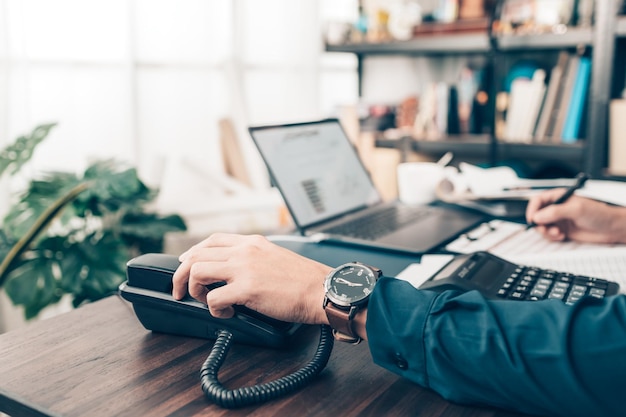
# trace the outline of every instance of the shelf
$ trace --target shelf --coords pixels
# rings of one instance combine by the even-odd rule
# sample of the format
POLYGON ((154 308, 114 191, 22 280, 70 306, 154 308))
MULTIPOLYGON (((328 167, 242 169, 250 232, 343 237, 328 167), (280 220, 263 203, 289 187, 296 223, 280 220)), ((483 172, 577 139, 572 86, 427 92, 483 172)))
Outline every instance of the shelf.
POLYGON ((418 140, 407 137, 399 139, 376 139, 376 146, 383 148, 395 148, 401 150, 409 150, 437 157, 446 152, 451 151, 460 156, 487 156, 495 145, 500 159, 529 159, 578 161, 583 157, 583 142, 574 144, 534 144, 503 142, 497 142, 494 146, 489 135, 467 135, 453 137, 443 140, 418 140))
POLYGON ((488 154, 492 145, 491 140, 489 135, 462 135, 440 140, 417 140, 406 136, 399 139, 376 139, 376 146, 384 148, 396 148, 402 150, 410 150, 421 153, 436 156, 440 156, 446 152, 451 151, 457 154, 467 156, 483 156, 488 154))
MULTIPOLYGON (((359 43, 336 45, 326 45, 326 52, 340 52, 360 54, 419 54, 484 53, 492 50, 487 32, 471 32, 469 33, 424 35, 407 41, 393 41, 381 43, 359 43)), ((589 28, 570 28, 563 34, 548 33, 528 35, 502 35, 495 37, 498 48, 502 50, 543 49, 558 49, 581 46, 579 45, 589 46, 593 45, 593 30, 589 28)), ((617 26, 616 33, 626 36, 626 19, 620 19, 617 26)))
POLYGON ((506 159, 514 158, 519 159, 563 160, 571 161, 580 161, 583 156, 584 146, 582 142, 571 144, 532 144, 503 142, 498 142, 498 148, 501 158, 506 159))
POLYGON ((504 50, 526 49, 530 48, 535 49, 559 49, 580 46, 578 45, 591 46, 593 43, 593 30, 590 28, 577 28, 568 28, 567 31, 561 34, 548 33, 528 35, 503 35, 497 37, 497 44, 499 49, 504 50))
POLYGON ((468 53, 486 53, 491 49, 490 45, 489 38, 486 32, 471 32, 469 33, 425 35, 406 41, 395 41, 380 43, 359 43, 336 45, 326 45, 326 52, 342 52, 360 54, 424 54, 441 55, 455 53, 461 54, 468 53))

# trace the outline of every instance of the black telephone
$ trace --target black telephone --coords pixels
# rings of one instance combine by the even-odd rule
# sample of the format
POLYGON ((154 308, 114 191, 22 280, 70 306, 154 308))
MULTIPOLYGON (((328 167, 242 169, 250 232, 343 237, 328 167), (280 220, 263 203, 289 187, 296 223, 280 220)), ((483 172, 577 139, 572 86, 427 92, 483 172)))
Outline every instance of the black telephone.
POLYGON ((290 338, 301 326, 300 324, 284 322, 265 316, 243 306, 235 306, 235 314, 233 318, 223 319, 212 317, 205 305, 188 296, 178 301, 172 297, 172 276, 180 264, 176 256, 163 254, 144 254, 127 262, 127 281, 120 285, 119 292, 122 297, 132 303, 136 316, 145 328, 157 332, 211 339, 215 339, 215 343, 201 370, 201 382, 203 391, 209 400, 225 408, 235 408, 271 400, 299 389, 315 377, 327 365, 333 346, 333 337, 329 326, 321 326, 320 340, 315 356, 305 367, 295 373, 267 383, 233 390, 225 389, 218 380, 217 373, 224 360, 232 342, 242 343, 279 348, 285 346, 290 338))

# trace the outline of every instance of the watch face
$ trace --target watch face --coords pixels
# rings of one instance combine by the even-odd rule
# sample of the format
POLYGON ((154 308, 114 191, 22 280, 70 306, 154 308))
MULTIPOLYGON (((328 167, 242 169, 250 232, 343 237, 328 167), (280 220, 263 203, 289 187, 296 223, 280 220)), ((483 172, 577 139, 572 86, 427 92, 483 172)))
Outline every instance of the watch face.
POLYGON ((377 274, 370 268, 366 266, 357 264, 345 264, 338 268, 326 281, 326 290, 328 298, 336 304, 344 306, 349 306, 367 298, 372 291, 378 278, 377 274))

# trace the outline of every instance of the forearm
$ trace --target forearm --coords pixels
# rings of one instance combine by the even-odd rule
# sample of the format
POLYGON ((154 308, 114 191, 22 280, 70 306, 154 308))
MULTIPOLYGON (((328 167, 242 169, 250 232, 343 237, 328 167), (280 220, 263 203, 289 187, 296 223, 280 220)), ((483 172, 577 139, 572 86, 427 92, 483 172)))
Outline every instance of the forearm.
POLYGON ((475 292, 458 295, 447 293, 440 295, 431 292, 414 290, 410 285, 398 280, 381 280, 371 299, 367 320, 370 347, 375 363, 438 392, 446 398, 463 403, 492 405, 540 415, 623 415, 624 407, 619 399, 626 380, 626 361, 623 356, 626 351, 626 299, 622 296, 604 302, 591 300, 570 307, 558 301, 532 302, 505 301, 489 302, 475 292))

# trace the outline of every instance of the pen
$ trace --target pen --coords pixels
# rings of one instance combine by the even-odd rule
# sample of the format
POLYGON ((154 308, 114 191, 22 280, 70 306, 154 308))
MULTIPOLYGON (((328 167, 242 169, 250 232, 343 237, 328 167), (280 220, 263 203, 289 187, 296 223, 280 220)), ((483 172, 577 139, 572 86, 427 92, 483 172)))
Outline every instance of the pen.
MULTIPOLYGON (((568 188, 566 190, 563 195, 549 205, 556 204, 563 204, 573 195, 575 191, 583 187, 585 183, 590 177, 585 173, 581 172, 576 177, 576 182, 568 188)), ((533 227, 537 226, 537 223, 531 222, 526 226, 526 230, 527 230, 533 227)))
POLYGON ((444 167, 448 165, 452 160, 454 156, 452 152, 447 152, 436 162, 438 166, 439 165, 444 167))

